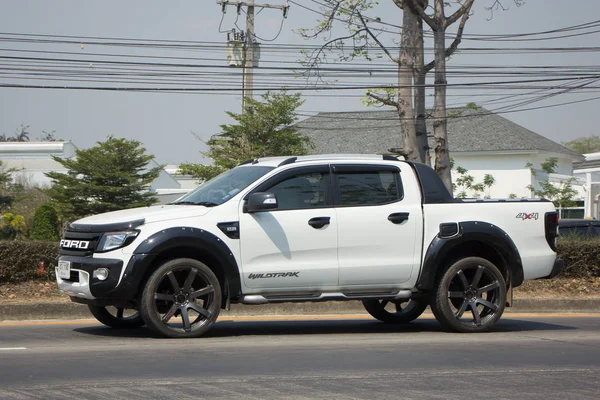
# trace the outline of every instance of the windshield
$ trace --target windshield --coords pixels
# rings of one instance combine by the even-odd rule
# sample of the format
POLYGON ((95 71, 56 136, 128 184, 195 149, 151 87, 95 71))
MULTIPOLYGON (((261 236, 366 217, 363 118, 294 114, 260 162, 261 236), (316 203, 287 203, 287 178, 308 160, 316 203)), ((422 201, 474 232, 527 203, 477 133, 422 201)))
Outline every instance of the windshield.
POLYGON ((216 206, 225 202, 234 196, 255 181, 273 169, 275 167, 257 166, 244 166, 229 170, 202 184, 194 190, 171 204, 188 204, 193 205, 216 206))

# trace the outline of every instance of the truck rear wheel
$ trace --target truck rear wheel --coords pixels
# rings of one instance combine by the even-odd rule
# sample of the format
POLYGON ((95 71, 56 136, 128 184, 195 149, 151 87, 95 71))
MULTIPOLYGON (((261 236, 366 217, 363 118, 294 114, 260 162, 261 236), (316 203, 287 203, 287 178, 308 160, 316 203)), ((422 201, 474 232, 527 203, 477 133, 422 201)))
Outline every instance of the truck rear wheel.
POLYGON ((127 309, 111 307, 107 307, 92 305, 88 305, 89 310, 98 321, 107 326, 118 329, 133 329, 142 327, 145 324, 140 315, 139 311, 127 309))
POLYGON ((142 317, 148 327, 162 336, 174 338, 181 338, 198 337, 205 333, 215 322, 221 309, 221 287, 218 279, 210 268, 200 261, 182 258, 169 261, 162 265, 151 275, 146 284, 142 294, 140 309, 142 317))
POLYGON ((420 299, 400 299, 398 300, 364 300, 363 305, 368 313, 375 318, 383 322, 393 324, 406 324, 416 319, 424 312, 428 305, 427 301, 420 299))
POLYGON ((496 266, 487 260, 477 257, 468 257, 455 262, 449 269, 445 271, 440 280, 431 304, 432 311, 444 330, 459 332, 481 332, 489 330, 499 319, 504 311, 506 300, 506 284, 504 278, 496 266))

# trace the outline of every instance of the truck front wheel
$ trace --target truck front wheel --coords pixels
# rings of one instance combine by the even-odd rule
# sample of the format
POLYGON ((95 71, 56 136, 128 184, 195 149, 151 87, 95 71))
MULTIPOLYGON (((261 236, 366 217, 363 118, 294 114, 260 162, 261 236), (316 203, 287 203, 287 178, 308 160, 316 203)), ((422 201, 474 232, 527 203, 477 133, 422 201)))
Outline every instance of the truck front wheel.
POLYGON ((148 327, 157 333, 165 337, 180 338, 199 337, 211 327, 218 317, 221 307, 221 287, 218 279, 210 268, 198 260, 182 258, 169 261, 160 266, 149 278, 143 290, 140 307, 142 317, 148 327))
POLYGON ((455 262, 450 268, 445 271, 439 281, 437 289, 432 299, 431 307, 432 311, 444 330, 459 332, 481 332, 489 330, 499 319, 504 311, 506 300, 506 284, 503 276, 494 264, 485 259, 477 257, 468 257, 455 262))
POLYGON ((111 307, 107 307, 92 305, 88 305, 89 310, 98 321, 107 326, 118 329, 133 329, 142 327, 144 323, 138 311, 129 309, 111 307))
POLYGON ((398 300, 364 300, 363 305, 368 313, 375 318, 383 322, 393 324, 406 324, 416 319, 424 312, 428 305, 428 302, 422 299, 400 299, 398 300))

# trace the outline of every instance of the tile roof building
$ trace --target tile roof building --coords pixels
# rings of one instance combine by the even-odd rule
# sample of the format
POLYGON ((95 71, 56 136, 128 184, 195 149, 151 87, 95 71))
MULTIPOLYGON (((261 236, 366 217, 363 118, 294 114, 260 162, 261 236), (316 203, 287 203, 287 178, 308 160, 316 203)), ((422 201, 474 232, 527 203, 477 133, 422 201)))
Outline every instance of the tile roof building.
MULTIPOLYGON (((582 156, 547 138, 483 108, 474 109, 466 107, 448 109, 448 139, 449 149, 456 165, 467 169, 477 182, 481 181, 486 173, 495 176, 496 182, 485 195, 494 198, 507 197, 512 194, 527 198, 531 197, 531 193, 526 187, 531 184, 536 187, 539 180, 548 179, 559 182, 572 176, 573 162, 583 161, 582 156), (550 157, 556 157, 558 161, 557 172, 549 177, 541 171, 539 165, 550 157), (532 176, 527 164, 531 162, 537 170, 536 176, 532 176)), ((394 109, 350 112, 322 112, 298 123, 299 132, 311 138, 315 146, 313 150, 314 154, 345 153, 359 153, 363 154, 384 153, 402 148, 399 119, 394 109)), ((432 119, 427 119, 430 147, 434 147, 432 119)), ((468 193, 470 197, 476 193, 468 193)))

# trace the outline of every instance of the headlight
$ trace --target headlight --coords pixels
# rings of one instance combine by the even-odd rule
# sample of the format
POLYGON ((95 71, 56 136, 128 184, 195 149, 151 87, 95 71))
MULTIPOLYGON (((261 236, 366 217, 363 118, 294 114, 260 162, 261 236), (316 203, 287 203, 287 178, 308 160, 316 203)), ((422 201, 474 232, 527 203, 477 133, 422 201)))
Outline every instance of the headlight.
POLYGON ((103 235, 97 247, 97 251, 104 252, 116 249, 130 244, 139 233, 139 231, 135 230, 129 230, 131 231, 112 232, 108 232, 103 235))

